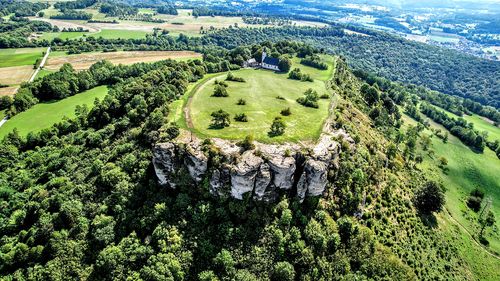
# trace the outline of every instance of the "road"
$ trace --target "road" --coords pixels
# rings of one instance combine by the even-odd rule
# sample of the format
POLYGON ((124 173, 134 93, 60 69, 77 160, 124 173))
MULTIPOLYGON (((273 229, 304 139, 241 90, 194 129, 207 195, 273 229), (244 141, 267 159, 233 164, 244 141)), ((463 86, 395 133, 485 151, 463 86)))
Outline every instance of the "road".
MULTIPOLYGON (((42 60, 40 64, 28 81, 28 82, 32 83, 41 69, 42 69, 46 62, 48 58, 49 54, 51 50, 51 47, 48 47, 42 60)), ((5 118, 0 121, 0 128, 8 119, 7 115, 5 118)))
POLYGON ((51 51, 51 47, 48 47, 46 52, 39 66, 35 71, 29 80, 30 83, 33 82, 36 77, 38 73, 45 64, 48 58, 50 51, 51 51))

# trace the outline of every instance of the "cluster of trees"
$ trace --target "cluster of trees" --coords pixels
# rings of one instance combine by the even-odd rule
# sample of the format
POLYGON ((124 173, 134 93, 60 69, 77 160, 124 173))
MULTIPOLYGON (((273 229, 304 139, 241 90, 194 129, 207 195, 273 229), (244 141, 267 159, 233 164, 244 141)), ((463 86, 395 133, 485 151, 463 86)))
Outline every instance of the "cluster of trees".
POLYGON ((48 41, 34 41, 28 39, 31 34, 37 32, 46 32, 53 31, 58 29, 54 27, 49 23, 41 21, 30 21, 26 18, 25 20, 12 21, 6 22, 0 22, 0 48, 18 48, 27 47, 46 46, 50 45, 48 41))
POLYGON ((232 72, 229 72, 226 77, 226 81, 241 82, 246 82, 244 78, 235 76, 232 72))
POLYGON ((304 96, 297 99, 297 102, 302 105, 308 107, 317 108, 319 107, 318 103, 319 97, 318 93, 314 90, 313 89, 309 89, 304 92, 304 96))
POLYGON ((170 3, 165 3, 165 4, 160 6, 156 8, 156 11, 161 14, 176 15, 178 15, 178 12, 174 5, 170 3))
POLYGON ((14 13, 15 17, 21 17, 36 16, 41 10, 46 9, 50 6, 48 3, 36 2, 22 1, 0 0, 0 17, 6 16, 14 13))
POLYGON ((89 13, 82 11, 67 9, 63 10, 61 10, 61 12, 55 15, 50 16, 51 19, 55 19, 74 20, 91 20, 93 15, 89 13))
POLYGON ((462 118, 458 118, 456 119, 447 115, 446 113, 437 109, 433 106, 425 103, 421 103, 420 108, 421 112, 436 122, 442 125, 447 129, 454 135, 460 139, 463 143, 475 149, 480 152, 483 152, 486 144, 486 133, 480 133, 473 128, 473 124, 468 122, 462 118))
POLYGON ((131 5, 116 2, 108 3, 107 4, 106 2, 101 4, 99 10, 100 12, 112 17, 131 16, 137 15, 138 13, 138 8, 130 6, 131 5))
POLYGON ((54 8, 61 10, 63 10, 84 9, 89 7, 92 6, 98 2, 98 0, 73 0, 75 1, 70 1, 58 2, 54 3, 54 8))
POLYGON ((304 65, 313 67, 321 70, 325 70, 328 69, 328 64, 322 61, 322 60, 319 55, 313 55, 309 56, 304 57, 306 58, 301 59, 300 63, 304 65))
POLYGON ((242 19, 244 23, 252 25, 269 25, 278 26, 291 25, 292 23, 291 19, 278 17, 264 16, 258 16, 253 17, 249 16, 243 16, 242 19))
POLYGON ((300 68, 296 68, 289 72, 288 78, 290 79, 304 81, 313 82, 313 80, 311 76, 309 74, 301 72, 300 68))
POLYGON ((157 23, 164 23, 167 21, 166 20, 159 18, 155 18, 153 14, 149 14, 139 13, 138 14, 132 15, 124 15, 119 17, 120 20, 128 20, 139 21, 157 23))

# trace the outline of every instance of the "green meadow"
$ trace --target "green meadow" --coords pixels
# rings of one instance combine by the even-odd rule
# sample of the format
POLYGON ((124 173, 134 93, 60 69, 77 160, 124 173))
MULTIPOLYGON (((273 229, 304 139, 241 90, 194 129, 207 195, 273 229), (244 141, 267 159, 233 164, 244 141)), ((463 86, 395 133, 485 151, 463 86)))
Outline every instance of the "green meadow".
POLYGON ((87 36, 91 37, 90 36, 98 38, 98 37, 102 37, 106 39, 138 39, 146 37, 147 34, 152 32, 150 32, 137 30, 132 30, 106 29, 102 29, 100 32, 92 33, 87 36))
MULTIPOLYGON (((237 82, 227 81, 229 97, 213 97, 214 83, 216 79, 220 81, 225 79, 227 74, 222 74, 200 82, 192 91, 192 99, 190 105, 188 101, 190 114, 194 131, 202 137, 216 137, 230 139, 241 139, 248 135, 252 135, 257 140, 264 142, 292 142, 314 140, 320 135, 324 120, 328 117, 331 98, 318 100, 319 108, 306 107, 296 102, 297 98, 302 97, 304 92, 310 88, 316 91, 320 95, 325 94, 332 95, 326 90, 325 82, 332 72, 333 66, 327 70, 319 70, 294 63, 292 68, 299 67, 306 73, 310 73, 315 80, 311 83, 288 79, 288 74, 276 73, 272 71, 260 69, 245 69, 232 72, 235 76, 244 78, 246 82, 237 82), (222 109, 230 114, 231 122, 230 126, 222 129, 210 129, 211 113, 220 109, 222 109), (286 126, 284 135, 269 138, 268 133, 274 118, 281 116, 286 126), (248 118, 248 122, 238 122, 234 120, 234 115, 244 112, 248 118), (280 113, 285 108, 290 108, 292 115, 283 117, 280 113), (237 105, 238 99, 245 99, 246 105, 237 105)), ((330 63, 334 60, 330 58, 330 63)))
POLYGON ((95 98, 102 99, 107 94, 108 90, 106 86, 100 86, 84 92, 58 101, 40 103, 25 111, 14 116, 5 123, 0 129, 0 139, 16 128, 21 136, 25 136, 30 132, 37 132, 49 127, 60 121, 65 117, 71 118, 75 116, 75 110, 76 106, 85 104, 92 108, 95 98))
POLYGON ((41 58, 46 48, 24 48, 20 49, 0 49, 0 67, 9 67, 16 66, 33 65, 37 58, 41 58))

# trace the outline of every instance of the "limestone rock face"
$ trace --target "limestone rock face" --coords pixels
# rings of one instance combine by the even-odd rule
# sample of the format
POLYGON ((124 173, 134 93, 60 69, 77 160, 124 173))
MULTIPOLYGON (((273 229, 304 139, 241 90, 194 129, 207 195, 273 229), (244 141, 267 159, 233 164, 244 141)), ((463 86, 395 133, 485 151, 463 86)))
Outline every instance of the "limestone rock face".
POLYGON ((192 145, 188 145, 186 149, 186 156, 184 159, 184 163, 187 168, 190 175, 196 182, 201 182, 202 179, 208 168, 208 159, 200 149, 199 143, 193 143, 192 145))
POLYGON ((169 185, 170 187, 175 189, 175 184, 169 180, 170 176, 175 173, 178 168, 176 161, 176 146, 172 143, 162 143, 156 145, 153 150, 153 163, 154 169, 158 179, 159 185, 169 185))
POLYGON ((194 138, 173 141, 168 143, 158 143, 153 150, 153 163, 159 183, 174 188, 179 176, 178 171, 184 169, 195 183, 201 183, 204 179, 208 180, 210 193, 215 196, 223 197, 230 196, 236 199, 243 199, 245 194, 250 194, 255 201, 271 202, 277 199, 280 192, 288 192, 297 196, 301 202, 308 196, 321 196, 328 185, 328 174, 329 170, 338 168, 339 155, 341 147, 334 139, 341 137, 348 141, 353 140, 343 131, 341 132, 324 132, 316 144, 291 144, 275 145, 255 143, 256 149, 243 152, 235 143, 227 140, 213 139, 211 144, 202 144, 201 140, 194 138), (210 155, 217 154, 216 158, 210 159, 204 151, 211 151, 210 155))
POLYGON ((256 177, 262 163, 263 163, 263 159, 254 155, 251 151, 243 152, 241 159, 234 167, 231 173, 231 194, 233 198, 239 199, 243 199, 243 194, 253 191, 255 185, 256 177))

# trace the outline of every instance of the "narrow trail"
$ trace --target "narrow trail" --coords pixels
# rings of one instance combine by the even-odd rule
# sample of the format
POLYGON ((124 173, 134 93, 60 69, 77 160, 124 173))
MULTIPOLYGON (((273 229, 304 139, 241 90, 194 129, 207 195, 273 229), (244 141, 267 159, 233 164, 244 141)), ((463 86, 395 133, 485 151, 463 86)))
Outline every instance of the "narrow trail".
POLYGON ((446 213, 453 223, 455 224, 468 235, 471 240, 472 241, 480 248, 484 250, 486 253, 495 258, 499 260, 500 260, 500 256, 499 256, 496 254, 491 252, 476 240, 472 234, 465 227, 452 216, 448 209, 444 209, 446 210, 446 213))

